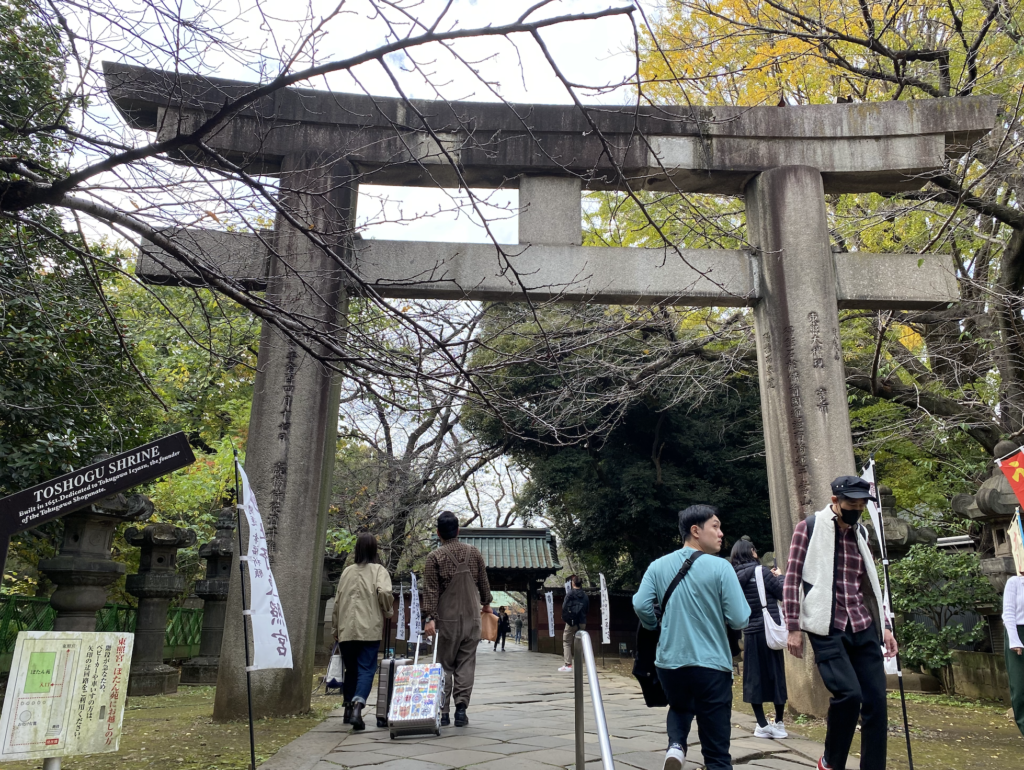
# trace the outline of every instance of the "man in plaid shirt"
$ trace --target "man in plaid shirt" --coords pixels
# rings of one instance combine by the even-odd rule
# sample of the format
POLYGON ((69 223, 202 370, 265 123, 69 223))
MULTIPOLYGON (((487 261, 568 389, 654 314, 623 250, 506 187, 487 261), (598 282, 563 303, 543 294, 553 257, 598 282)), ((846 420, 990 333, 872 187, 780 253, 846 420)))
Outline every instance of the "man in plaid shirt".
POLYGON ((822 680, 832 694, 828 715, 824 754, 818 763, 818 770, 844 770, 859 717, 863 717, 860 770, 884 770, 886 763, 887 718, 883 644, 886 658, 895 656, 898 649, 887 618, 882 618, 882 594, 864 526, 859 521, 869 499, 873 500, 868 482, 856 476, 842 476, 833 481, 830 505, 796 525, 788 555, 784 591, 785 612, 789 629, 788 650, 794 656, 802 659, 804 648, 802 632, 807 632, 822 680))

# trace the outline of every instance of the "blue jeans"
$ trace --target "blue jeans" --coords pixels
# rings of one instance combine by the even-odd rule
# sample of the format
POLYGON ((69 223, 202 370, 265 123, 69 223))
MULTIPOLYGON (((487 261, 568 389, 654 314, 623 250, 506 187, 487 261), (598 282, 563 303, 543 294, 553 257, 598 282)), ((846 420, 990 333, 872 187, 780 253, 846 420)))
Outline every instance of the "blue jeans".
POLYGON ((380 646, 380 640, 370 642, 353 640, 340 643, 340 650, 344 667, 343 693, 345 702, 358 702, 365 704, 372 688, 373 679, 377 668, 377 656, 380 646))
POLYGON ((685 748, 694 717, 697 721, 700 742, 706 770, 730 770, 732 766, 730 751, 732 698, 732 672, 693 666, 674 669, 657 668, 657 672, 670 706, 667 717, 667 730, 670 744, 679 744, 685 748))

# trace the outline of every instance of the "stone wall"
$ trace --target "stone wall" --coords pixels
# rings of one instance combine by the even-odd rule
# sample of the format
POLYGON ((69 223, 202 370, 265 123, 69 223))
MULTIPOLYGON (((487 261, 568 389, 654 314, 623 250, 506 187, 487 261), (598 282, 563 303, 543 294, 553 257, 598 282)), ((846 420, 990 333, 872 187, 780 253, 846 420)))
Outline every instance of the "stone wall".
POLYGON ((964 697, 1001 701, 1005 706, 1010 706, 1010 697, 1008 679, 1004 657, 997 654, 976 652, 954 651, 953 656, 953 669, 955 694, 964 697))

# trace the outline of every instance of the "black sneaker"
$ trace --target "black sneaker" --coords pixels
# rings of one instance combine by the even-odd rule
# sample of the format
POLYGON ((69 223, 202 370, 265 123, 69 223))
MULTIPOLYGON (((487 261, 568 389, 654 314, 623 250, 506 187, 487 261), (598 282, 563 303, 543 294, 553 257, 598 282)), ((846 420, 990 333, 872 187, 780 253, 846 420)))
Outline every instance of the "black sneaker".
POLYGON ((454 723, 456 727, 463 727, 469 724, 467 713, 467 706, 464 704, 457 704, 454 719, 454 723))
POLYGON ((450 715, 444 712, 441 716, 440 726, 445 727, 450 726, 450 715))

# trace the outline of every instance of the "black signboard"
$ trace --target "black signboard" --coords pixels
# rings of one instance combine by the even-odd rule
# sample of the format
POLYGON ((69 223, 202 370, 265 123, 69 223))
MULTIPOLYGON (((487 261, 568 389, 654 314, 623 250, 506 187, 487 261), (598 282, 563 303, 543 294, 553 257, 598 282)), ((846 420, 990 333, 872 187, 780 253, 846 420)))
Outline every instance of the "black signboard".
POLYGON ((0 500, 0 571, 5 561, 8 542, 11 535, 83 508, 96 501, 167 474, 194 463, 195 457, 184 433, 179 432, 127 451, 16 493, 0 500))

